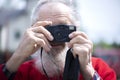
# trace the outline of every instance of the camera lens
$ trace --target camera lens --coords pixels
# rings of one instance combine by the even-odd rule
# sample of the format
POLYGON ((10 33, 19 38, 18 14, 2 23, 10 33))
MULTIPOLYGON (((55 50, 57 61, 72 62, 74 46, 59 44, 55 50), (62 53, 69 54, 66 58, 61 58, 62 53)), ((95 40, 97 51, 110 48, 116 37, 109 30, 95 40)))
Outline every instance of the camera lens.
POLYGON ((66 37, 63 31, 54 32, 57 34, 54 36, 58 36, 54 38, 58 41, 63 41, 67 38, 66 37))

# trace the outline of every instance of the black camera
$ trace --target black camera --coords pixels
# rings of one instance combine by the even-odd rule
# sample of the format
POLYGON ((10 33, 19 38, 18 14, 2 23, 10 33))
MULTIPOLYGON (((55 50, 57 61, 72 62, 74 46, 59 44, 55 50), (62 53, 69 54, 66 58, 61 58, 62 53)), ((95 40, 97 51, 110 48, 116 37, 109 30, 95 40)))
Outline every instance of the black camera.
POLYGON ((76 31, 76 26, 72 25, 53 25, 51 26, 49 25, 45 27, 49 32, 53 35, 54 39, 52 42, 58 42, 56 43, 61 42, 69 42, 70 40, 70 38, 68 36, 71 32, 76 31))

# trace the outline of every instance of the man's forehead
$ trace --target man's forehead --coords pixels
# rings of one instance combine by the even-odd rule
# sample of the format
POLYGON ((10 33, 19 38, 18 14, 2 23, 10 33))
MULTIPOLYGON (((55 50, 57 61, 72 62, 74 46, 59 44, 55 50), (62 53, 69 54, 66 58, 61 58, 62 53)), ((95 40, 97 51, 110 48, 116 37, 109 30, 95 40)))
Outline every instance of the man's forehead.
POLYGON ((57 11, 65 11, 65 12, 70 10, 70 7, 69 7, 63 3, 57 2, 50 2, 46 3, 42 5, 41 4, 40 10, 45 11, 43 10, 47 10, 54 11, 52 10, 57 11))
POLYGON ((50 2, 52 3, 47 3, 41 6, 39 10, 39 18, 48 17, 49 18, 55 16, 53 17, 65 16, 70 15, 70 8, 64 4, 60 3, 56 2, 58 3, 54 2, 50 2))

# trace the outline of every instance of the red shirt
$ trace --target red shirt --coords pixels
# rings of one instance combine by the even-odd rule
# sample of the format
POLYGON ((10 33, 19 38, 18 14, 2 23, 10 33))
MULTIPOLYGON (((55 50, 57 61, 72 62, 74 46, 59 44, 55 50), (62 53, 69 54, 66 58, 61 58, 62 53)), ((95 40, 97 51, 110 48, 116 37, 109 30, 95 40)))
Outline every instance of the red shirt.
MULTIPOLYGON (((15 76, 14 80, 47 80, 47 77, 41 73, 41 72, 36 69, 34 65, 34 61, 32 60, 30 61, 28 61, 22 64, 18 70, 15 76)), ((99 75, 103 80, 116 80, 116 75, 114 71, 102 60, 99 58, 93 58, 92 56, 92 64, 94 68, 99 75)), ((2 71, 2 65, 0 65, 0 80, 8 80, 2 71)), ((58 80, 58 77, 54 76, 55 77, 50 78, 50 80, 58 80)), ((60 75, 59 78, 59 80, 62 80, 62 75, 60 75)), ((83 80, 82 76, 81 78, 80 76, 80 80, 83 80)))

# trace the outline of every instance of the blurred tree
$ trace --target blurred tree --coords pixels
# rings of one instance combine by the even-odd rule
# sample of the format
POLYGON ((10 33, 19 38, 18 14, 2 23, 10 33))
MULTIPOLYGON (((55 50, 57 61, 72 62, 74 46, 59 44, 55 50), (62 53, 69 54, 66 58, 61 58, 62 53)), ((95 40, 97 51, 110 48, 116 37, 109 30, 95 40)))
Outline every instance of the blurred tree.
POLYGON ((120 44, 119 44, 115 42, 113 42, 112 45, 114 48, 120 48, 120 44))
POLYGON ((96 47, 108 48, 112 48, 112 45, 107 43, 102 40, 100 40, 100 42, 96 44, 96 47))

